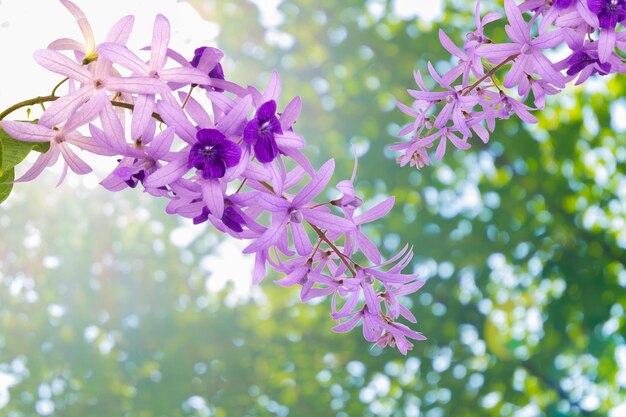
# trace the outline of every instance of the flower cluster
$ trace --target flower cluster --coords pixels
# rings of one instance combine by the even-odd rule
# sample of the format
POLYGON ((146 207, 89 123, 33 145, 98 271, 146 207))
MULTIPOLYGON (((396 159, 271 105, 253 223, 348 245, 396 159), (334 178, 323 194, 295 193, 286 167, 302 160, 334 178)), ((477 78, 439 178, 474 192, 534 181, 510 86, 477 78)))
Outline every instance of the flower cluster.
POLYGON ((626 66, 618 53, 626 51, 626 37, 615 29, 626 21, 626 0, 526 0, 518 6, 513 0, 504 0, 504 8, 508 23, 504 28, 511 42, 496 44, 484 34, 486 24, 502 19, 501 15, 493 12, 480 17, 480 1, 477 2, 475 15, 476 29, 468 34, 462 48, 455 45, 443 31, 438 31, 442 46, 456 58, 456 65, 443 75, 438 74, 432 65, 428 63, 428 72, 443 91, 429 91, 419 71, 414 74, 418 90, 407 90, 414 100, 411 106, 399 104, 400 110, 415 119, 399 132, 400 137, 411 135, 410 141, 396 144, 390 148, 403 153, 397 160, 401 166, 408 164, 419 168, 432 163, 428 150, 438 141, 434 157, 439 160, 444 156, 448 140, 456 149, 469 149, 468 140, 475 135, 487 144, 497 119, 507 119, 514 115, 531 124, 538 121, 530 112, 545 108, 545 96, 559 93, 568 82, 575 80, 578 86, 594 74, 626 73, 626 66), (550 53, 559 48, 569 50, 569 56, 559 61, 549 59, 550 53), (497 77, 499 72, 505 73, 501 84, 497 77))
POLYGON ((117 167, 100 184, 112 192, 140 186, 149 194, 167 199, 166 213, 192 219, 195 224, 209 222, 222 233, 250 242, 243 252, 255 256, 253 283, 260 283, 270 268, 283 275, 276 283, 285 287, 299 286, 302 302, 329 295, 332 299, 332 318, 337 321, 336 332, 347 332, 362 322, 364 339, 382 346, 395 346, 404 354, 414 346, 408 339, 424 340, 424 336, 397 321, 402 317, 415 324, 416 318, 398 301, 402 296, 415 292, 424 284, 414 274, 401 272, 411 264, 412 252, 406 247, 398 254, 385 262, 376 246, 361 231, 362 226, 386 215, 394 204, 393 196, 366 210, 354 187, 354 176, 337 184, 339 198, 329 201, 315 201, 331 181, 335 163, 331 158, 316 171, 302 151, 306 141, 293 130, 301 109, 301 98, 295 97, 283 107, 279 103, 281 87, 278 75, 274 73, 263 92, 251 87, 245 88, 226 80, 220 62, 224 53, 213 47, 198 47, 191 62, 169 47, 170 27, 168 20, 160 15, 156 17, 150 47, 136 53, 125 47, 133 25, 133 16, 122 18, 109 32, 104 42, 96 44, 89 23, 79 8, 68 0, 59 0, 75 16, 85 37, 85 43, 61 38, 33 55, 41 66, 65 78, 45 100, 52 102, 36 123, 5 121, 1 125, 8 134, 21 141, 50 143, 50 147, 18 181, 30 181, 61 158, 64 164, 63 178, 69 169, 80 176, 93 170, 79 155, 79 150, 118 159, 117 167), (59 97, 55 93, 65 87, 68 93, 59 97))

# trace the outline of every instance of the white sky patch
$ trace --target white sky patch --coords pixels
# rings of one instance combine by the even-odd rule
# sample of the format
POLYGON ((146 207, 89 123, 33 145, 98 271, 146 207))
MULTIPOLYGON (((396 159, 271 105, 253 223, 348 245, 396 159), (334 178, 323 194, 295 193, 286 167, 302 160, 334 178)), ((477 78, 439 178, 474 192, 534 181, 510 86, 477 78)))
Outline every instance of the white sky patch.
POLYGON ((260 24, 266 28, 274 28, 278 26, 283 23, 285 18, 283 14, 277 9, 282 2, 282 0, 248 0, 252 3, 256 5, 259 10, 260 14, 260 24))
MULTIPOLYGON (((3 109, 16 102, 39 95, 49 94, 53 87, 62 77, 45 70, 33 60, 32 55, 35 50, 46 48, 49 43, 58 38, 65 37, 83 41, 82 35, 72 15, 57 1, 38 1, 35 8, 31 2, 16 0, 3 0, 0 4, 0 52, 5 59, 2 68, 2 83, 0 83, 0 105, 3 109)), ((136 50, 150 44, 152 29, 156 15, 160 13, 169 18, 172 28, 170 47, 192 58, 194 49, 203 45, 214 45, 216 36, 220 33, 218 25, 204 20, 189 3, 169 0, 118 0, 98 1, 74 0, 86 15, 92 27, 97 42, 101 42, 111 27, 121 18, 130 14, 135 15, 135 24, 128 44, 131 49, 136 50)))
POLYGON ((392 11, 399 19, 406 20, 418 19, 425 22, 432 22, 441 18, 444 10, 444 0, 393 0, 392 11))
POLYGON ((252 276, 254 264, 254 256, 242 254, 242 250, 248 245, 244 242, 232 240, 227 240, 222 242, 214 253, 203 257, 200 263, 201 268, 206 271, 209 275, 206 281, 206 288, 209 293, 216 293, 222 291, 229 282, 233 284, 233 288, 228 294, 225 301, 227 305, 235 305, 247 301, 253 293, 252 276))

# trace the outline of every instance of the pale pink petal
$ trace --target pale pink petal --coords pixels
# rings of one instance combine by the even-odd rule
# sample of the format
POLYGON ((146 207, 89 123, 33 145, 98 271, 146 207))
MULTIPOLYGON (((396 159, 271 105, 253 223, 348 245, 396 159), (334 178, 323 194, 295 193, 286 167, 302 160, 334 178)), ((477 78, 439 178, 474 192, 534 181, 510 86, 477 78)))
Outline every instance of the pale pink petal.
POLYGON ((127 144, 124 129, 120 120, 117 114, 110 103, 106 103, 101 110, 100 114, 100 118, 105 137, 110 145, 110 147, 120 154, 123 154, 125 149, 127 148, 127 144))
POLYGON ((377 247, 359 230, 355 230, 355 235, 356 245, 361 251, 372 263, 377 264, 381 263, 381 255, 377 247))
POLYGON ((275 134, 275 140, 280 149, 287 148, 303 148, 305 145, 305 140, 301 136, 297 134, 292 131, 284 131, 284 134, 275 134))
POLYGON ((47 167, 54 165, 58 159, 59 154, 59 150, 57 146, 54 145, 50 147, 49 151, 40 155, 36 161, 33 166, 31 166, 27 172, 19 178, 13 182, 25 182, 33 180, 35 178, 47 167))
POLYGON ((313 250, 313 247, 306 231, 302 223, 291 222, 290 224, 293 241, 296 251, 299 255, 304 256, 310 255, 313 250))
POLYGON ((302 101, 300 97, 296 95, 289 103, 284 110, 280 116, 279 120, 283 131, 287 131, 296 121, 300 114, 302 105, 302 101))
POLYGON ((163 131, 158 134, 150 143, 147 153, 153 158, 157 160, 161 160, 170 150, 174 139, 175 129, 174 127, 168 127, 163 131))
POLYGON ((65 161, 72 171, 79 175, 83 175, 88 173, 92 171, 91 167, 90 167, 74 153, 66 142, 59 144, 61 153, 65 161))
POLYGON ((90 83, 73 92, 65 96, 60 98, 51 104, 39 119, 39 123, 51 127, 56 126, 67 120, 74 111, 80 106, 89 100, 96 92, 94 88, 90 83))
POLYGON ((92 74, 87 68, 79 65, 79 64, 54 50, 45 49, 36 51, 33 56, 34 56, 35 61, 45 68, 51 71, 82 83, 91 83, 92 74))
POLYGON ((356 314, 348 320, 336 326, 331 329, 333 332, 340 333, 345 333, 350 331, 354 329, 359 322, 360 322, 362 318, 362 314, 356 314))
POLYGON ((167 125, 175 127, 178 136, 189 144, 193 144, 197 142, 196 134, 197 130, 191 123, 180 106, 167 103, 163 101, 159 101, 156 105, 157 112, 159 113, 167 125))
POLYGON ((51 142, 58 133, 49 128, 41 125, 26 122, 2 121, 0 123, 2 127, 12 138, 28 142, 51 142))
POLYGON ((166 69, 159 71, 159 78, 166 82, 176 82, 180 83, 206 85, 211 83, 211 80, 208 75, 201 72, 197 69, 192 67, 180 67, 176 68, 166 69))
POLYGON ((258 285, 262 281, 266 274, 266 269, 265 267, 266 259, 262 251, 260 251, 255 254, 255 262, 252 281, 254 285, 258 285))
POLYGON ((110 77, 105 80, 105 86, 109 91, 120 92, 124 92, 138 94, 152 94, 163 93, 168 90, 167 86, 161 81, 157 79, 146 77, 110 77))
POLYGON ((275 281, 274 280, 275 284, 285 287, 290 287, 295 285, 299 283, 304 276, 309 272, 309 269, 305 267, 301 267, 297 268, 283 278, 275 281))
POLYGON ((146 187, 156 188, 170 184, 184 176, 189 171, 187 158, 181 151, 181 155, 163 167, 160 168, 156 171, 148 176, 144 183, 146 187))
POLYGON ((226 137, 240 136, 242 134, 244 126, 247 121, 247 115, 250 111, 252 107, 252 100, 250 96, 246 96, 245 98, 239 100, 235 107, 222 118, 216 126, 226 137))
POLYGON ((95 45, 93 33, 90 25, 85 15, 79 7, 72 2, 68 0, 60 0, 63 5, 70 11, 75 18, 84 37, 86 41, 89 50, 93 50, 95 45))
POLYGON ((160 14, 155 18, 151 48, 150 70, 155 71, 159 71, 164 67, 167 57, 167 53, 170 36, 170 24, 166 17, 160 14))
POLYGON ((286 214, 278 218, 274 218, 271 226, 254 242, 248 246, 243 250, 243 253, 251 253, 260 251, 267 248, 277 241, 282 233, 283 233, 289 219, 286 214))
POLYGON ((152 115, 155 106, 154 97, 155 96, 139 94, 134 102, 134 107, 131 122, 131 140, 135 140, 141 138, 145 133, 147 128, 151 122, 152 115))
POLYGON ((306 184, 296 195, 293 199, 293 205, 297 207, 309 203, 320 193, 325 189, 333 174, 335 165, 334 159, 330 159, 321 167, 309 183, 306 184))
POLYGON ((126 47, 116 43, 109 42, 99 45, 97 49, 99 54, 113 62, 129 70, 134 74, 138 75, 147 76, 149 72, 148 65, 144 62, 134 53, 126 47))
POLYGON ((130 36, 134 23, 134 16, 130 15, 119 20, 109 31, 105 39, 105 42, 111 42, 121 44, 125 44, 128 40, 130 36))
POLYGON ((199 128, 214 128, 214 125, 209 115, 200 103, 192 97, 188 97, 188 93, 179 92, 179 97, 181 101, 188 100, 185 109, 186 112, 191 118, 199 128))
POLYGON ((216 179, 210 179, 202 182, 202 194, 203 200, 212 214, 218 218, 222 217, 224 209, 224 196, 220 182, 216 179))
POLYGON ((363 213, 353 218, 356 224, 360 225, 372 222, 387 215, 393 207, 395 202, 395 197, 390 197, 363 213))
POLYGON ((510 57, 520 53, 522 47, 518 44, 512 43, 506 43, 504 44, 484 44, 479 47, 476 51, 476 55, 484 58, 493 63, 498 64, 510 57))
POLYGON ((54 41, 49 44, 47 49, 56 50, 67 50, 76 51, 84 53, 87 52, 85 45, 75 40, 66 38, 62 38, 54 41))
POLYGON ((316 209, 302 208, 300 210, 305 220, 314 225, 320 228, 333 231, 344 232, 354 229, 354 224, 349 220, 333 215, 322 209, 316 209))
POLYGON ((117 152, 111 151, 110 147, 103 147, 95 138, 87 137, 77 132, 71 132, 66 137, 66 141, 71 144, 76 146, 81 149, 97 155, 111 156, 119 154, 117 152))
POLYGON ((504 5, 507 18, 510 24, 513 29, 515 36, 510 38, 518 43, 529 44, 530 42, 530 32, 529 28, 527 24, 524 20, 520 11, 518 7, 513 0, 505 0, 504 5))
POLYGON ((548 33, 544 33, 536 38, 531 42, 532 46, 536 49, 546 49, 553 48, 563 43, 563 36, 564 38, 563 30, 555 30, 548 33))
POLYGON ((261 99, 261 103, 255 103, 257 107, 266 102, 273 100, 277 102, 279 98, 281 90, 281 86, 279 74, 275 71, 273 71, 270 79, 263 94, 261 99))
POLYGON ((520 55, 513 63, 511 67, 504 78, 503 85, 508 88, 511 88, 519 83, 521 78, 525 77, 525 71, 528 66, 528 55, 520 55))
POLYGON ((600 32, 598 47, 598 53, 599 59, 601 63, 607 62, 612 54, 615 47, 616 41, 616 34, 615 29, 601 29, 600 32))
POLYGON ((110 105, 107 98, 104 94, 96 94, 69 117, 67 121, 63 126, 61 130, 64 133, 68 133, 77 129, 89 123, 95 119, 102 108, 106 105, 110 105))
POLYGON ((455 56, 459 58, 467 58, 467 55, 458 48, 450 39, 442 29, 439 29, 439 38, 440 42, 448 52, 455 56))

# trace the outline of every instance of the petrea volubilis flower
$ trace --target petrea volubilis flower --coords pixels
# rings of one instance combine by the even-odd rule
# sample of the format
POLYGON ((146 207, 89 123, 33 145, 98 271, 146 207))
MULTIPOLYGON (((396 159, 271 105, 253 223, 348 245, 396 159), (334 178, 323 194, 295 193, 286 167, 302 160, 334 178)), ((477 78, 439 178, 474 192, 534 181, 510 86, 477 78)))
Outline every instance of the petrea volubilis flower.
POLYGON ((237 144, 227 139, 218 129, 200 129, 196 134, 198 142, 192 146, 189 155, 188 164, 188 168, 195 168, 200 171, 203 179, 216 178, 221 178, 225 175, 226 169, 233 167, 239 163, 241 156, 241 149, 237 144))
MULTIPOLYGON (((209 77, 214 80, 225 80, 225 77, 222 66, 218 61, 208 73, 209 77)), ((198 48, 194 50, 194 56, 190 63, 194 68, 198 67, 204 54, 208 47, 203 46, 198 48)), ((218 87, 213 87, 216 92, 223 92, 223 89, 218 87)), ((212 88, 206 85, 201 85, 201 87, 207 89, 212 88)))
POLYGON ((603 29, 614 29, 617 24, 624 21, 626 18, 626 0, 587 0, 587 4, 590 11, 598 16, 599 23, 599 27, 603 29))
POLYGON ((400 153, 396 160, 401 166, 408 165, 419 168, 430 164, 428 148, 432 147, 434 139, 442 138, 436 148, 435 157, 440 160, 445 151, 447 139, 460 149, 467 149, 474 135, 487 144, 498 119, 506 119, 515 114, 526 123, 537 123, 538 119, 530 113, 544 108, 546 96, 558 94, 567 82, 574 80, 578 84, 585 82, 590 76, 626 72, 626 66, 622 58, 626 50, 626 42, 620 26, 626 21, 626 0, 524 0, 518 5, 515 0, 503 0, 507 23, 504 28, 510 42, 496 43, 484 35, 484 26, 500 19, 501 15, 491 12, 480 18, 480 1, 476 2, 475 29, 467 34, 463 48, 457 47, 442 30, 439 35, 441 45, 459 62, 443 75, 437 74, 428 62, 429 74, 444 91, 429 91, 418 70, 414 79, 420 90, 407 90, 415 100, 409 105, 398 104, 398 108, 413 120, 399 130, 398 136, 409 140, 392 145, 391 149, 400 153), (550 60, 556 55, 549 52, 565 47, 571 50, 569 57, 558 62, 550 60), (494 65, 486 67, 481 58, 494 65))
POLYGON ((245 126, 244 133, 244 142, 253 146, 254 152, 259 162, 268 163, 275 159, 279 153, 278 146, 274 135, 283 133, 280 123, 276 115, 276 103, 273 99, 262 104, 257 111, 254 118, 245 126))
MULTIPOLYGON (((347 331, 361 324, 366 341, 397 347, 404 355, 413 347, 409 339, 424 340, 424 336, 399 322, 400 318, 415 323, 414 316, 400 304, 399 297, 419 289, 417 275, 402 273, 413 257, 407 246, 387 261, 361 228, 389 213, 395 200, 390 196, 375 206, 362 199, 355 186, 357 162, 351 178, 336 184, 343 197, 333 200, 321 197, 333 176, 334 160, 330 159, 317 170, 302 151, 306 141, 293 130, 303 104, 296 96, 277 114, 281 88, 279 75, 274 71, 263 91, 226 81, 220 63, 224 53, 215 47, 197 48, 191 61, 169 47, 170 24, 162 14, 156 17, 147 61, 125 46, 132 27, 132 17, 123 18, 111 31, 103 43, 96 42, 84 14, 70 0, 61 0, 77 19, 87 44, 64 39, 53 42, 50 48, 36 53, 35 60, 48 69, 67 78, 54 89, 65 94, 37 98, 41 102, 54 101, 36 123, 1 122, 7 134, 27 142, 47 142, 51 146, 18 181, 32 180, 62 156, 66 167, 81 175, 92 171, 72 148, 115 158, 119 163, 100 184, 112 192, 128 188, 141 188, 150 195, 168 200, 165 211, 198 224, 206 222, 231 237, 249 242, 243 252, 254 253, 253 283, 260 283, 271 270, 283 276, 275 284, 287 287, 300 286, 300 298, 304 302, 322 297, 331 297, 331 316, 339 323, 335 331, 347 331), (59 51, 73 51, 72 59, 59 51)), ((449 88, 440 98, 455 102, 446 107, 439 125, 465 117, 460 106, 470 107, 479 102, 479 95, 465 96, 462 89, 449 88)), ((475 56, 450 47, 464 61, 459 73, 481 75, 475 56)), ((451 126, 438 145, 443 151, 448 138, 459 147, 467 146, 465 137, 458 140, 451 126)), ((470 118, 460 131, 470 134, 477 124, 470 118)), ((421 104, 434 107, 430 96, 421 104)))

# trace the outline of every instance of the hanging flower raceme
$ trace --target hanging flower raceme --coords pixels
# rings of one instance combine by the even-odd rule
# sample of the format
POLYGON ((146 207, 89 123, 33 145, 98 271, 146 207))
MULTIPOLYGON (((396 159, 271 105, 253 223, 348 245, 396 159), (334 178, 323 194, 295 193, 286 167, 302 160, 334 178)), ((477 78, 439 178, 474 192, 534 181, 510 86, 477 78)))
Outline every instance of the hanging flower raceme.
MULTIPOLYGON (((406 248, 386 262, 375 245, 361 230, 363 226, 389 213, 394 203, 391 197, 373 207, 357 195, 354 185, 356 166, 352 178, 336 185, 343 195, 332 201, 322 197, 334 174, 334 160, 330 159, 316 171, 302 151, 305 140, 292 129, 302 106, 298 96, 281 107, 279 74, 273 73, 265 89, 244 88, 227 80, 220 62, 224 53, 213 47, 198 47, 190 61, 169 47, 170 25, 164 15, 156 17, 150 48, 135 52, 125 47, 132 25, 132 16, 117 24, 103 43, 96 43, 83 13, 69 0, 60 0, 78 19, 87 44, 66 40, 54 41, 49 49, 35 52, 35 58, 44 68, 66 77, 51 94, 34 100, 53 102, 36 123, 2 121, 3 130, 18 140, 49 143, 49 151, 43 154, 20 180, 32 180, 62 157, 67 167, 81 176, 92 170, 79 155, 79 150, 118 159, 117 167, 100 183, 110 191, 141 187, 150 194, 169 200, 165 212, 192 220, 196 224, 208 222, 224 234, 249 242, 244 251, 255 258, 253 283, 261 282, 270 270, 283 275, 275 283, 287 287, 300 287, 302 302, 321 297, 332 297, 332 317, 339 322, 335 330, 341 333, 362 324, 366 341, 397 347, 404 355, 413 346, 408 339, 421 340, 425 337, 397 321, 403 318, 415 323, 415 318, 400 302, 401 298, 419 289, 423 283, 415 274, 401 272, 410 266, 412 252, 406 248), (66 94, 57 95, 65 82, 66 94), (369 260, 370 266, 354 258, 369 260)), ((447 96, 455 98, 445 112, 459 119, 462 107, 478 100, 451 89, 447 96)), ((458 141, 452 132, 447 135, 456 146, 458 141)), ((476 128, 469 122, 464 130, 476 128)))
POLYGON ((487 143, 496 121, 516 115, 529 124, 538 121, 530 112, 544 108, 546 96, 558 94, 569 81, 584 82, 591 76, 626 72, 626 66, 618 53, 626 53, 626 43, 617 29, 626 22, 626 0, 527 0, 518 5, 514 0, 504 0, 504 9, 508 23, 504 28, 510 42, 495 43, 484 34, 484 26, 501 19, 502 15, 492 12, 480 17, 480 0, 476 5, 475 16, 476 30, 468 33, 462 47, 457 47, 444 32, 440 30, 440 40, 443 46, 459 62, 444 74, 438 74, 429 62, 428 67, 430 75, 444 91, 428 91, 420 71, 415 77, 419 90, 407 90, 415 99, 410 106, 397 104, 401 111, 415 119, 398 132, 399 137, 409 137, 409 141, 392 145, 391 149, 400 152, 397 161, 402 166, 407 164, 420 168, 431 163, 429 149, 436 144, 435 159, 442 159, 446 151, 446 142, 450 141, 456 149, 468 149, 474 136, 487 143), (568 48, 571 52, 570 57, 554 63, 546 53, 559 48, 568 48), (500 84, 499 75, 504 76, 500 84))

